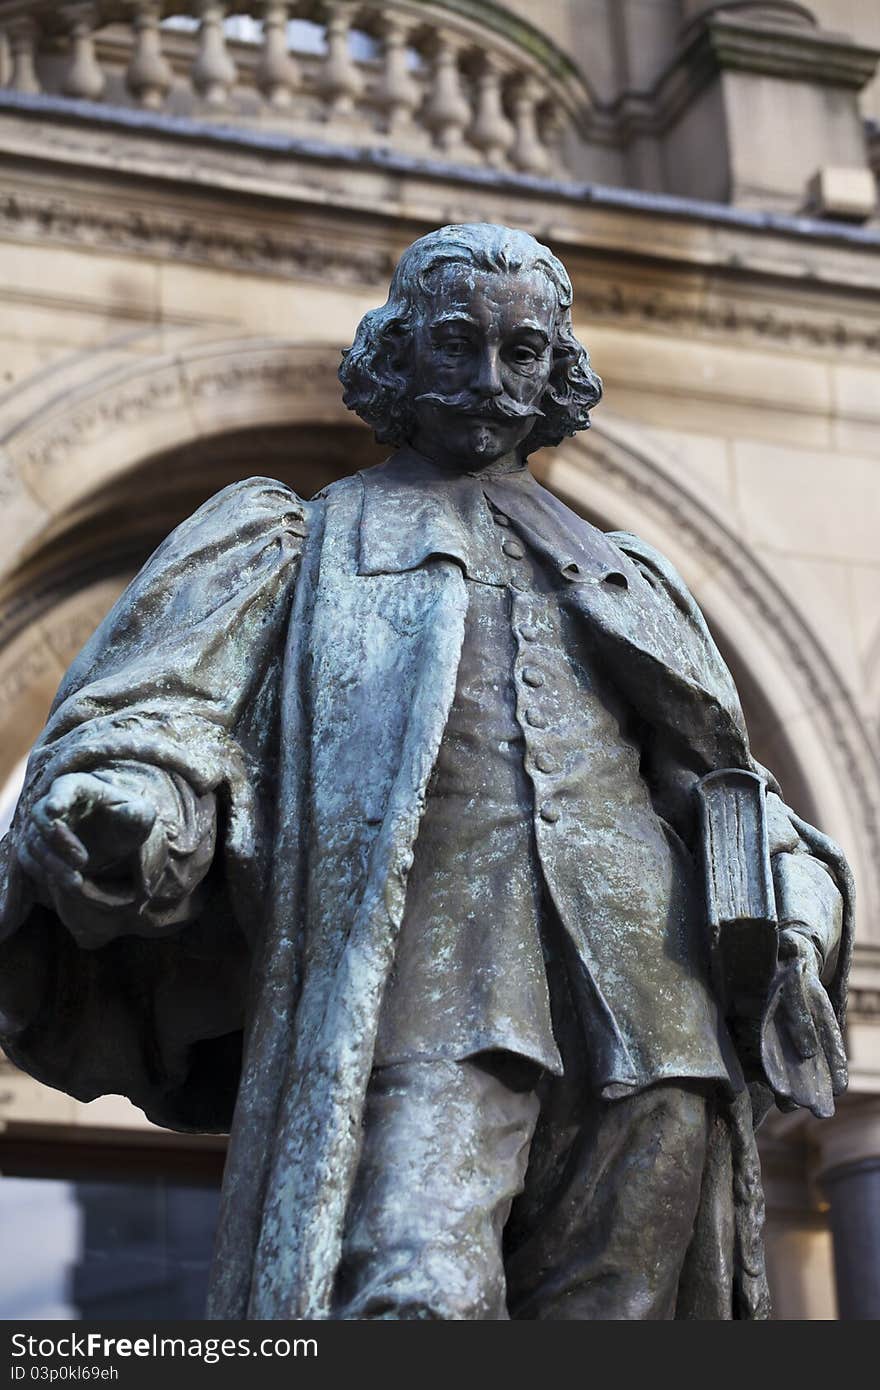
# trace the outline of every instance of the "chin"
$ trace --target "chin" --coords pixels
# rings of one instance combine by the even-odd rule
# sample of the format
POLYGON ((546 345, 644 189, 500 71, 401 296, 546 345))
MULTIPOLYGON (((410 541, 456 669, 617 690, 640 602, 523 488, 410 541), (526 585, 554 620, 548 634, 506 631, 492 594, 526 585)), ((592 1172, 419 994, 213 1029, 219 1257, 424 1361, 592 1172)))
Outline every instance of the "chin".
POLYGON ((483 461, 494 461, 516 448, 519 442, 518 434, 490 422, 471 422, 466 429, 461 431, 460 437, 466 451, 483 461))

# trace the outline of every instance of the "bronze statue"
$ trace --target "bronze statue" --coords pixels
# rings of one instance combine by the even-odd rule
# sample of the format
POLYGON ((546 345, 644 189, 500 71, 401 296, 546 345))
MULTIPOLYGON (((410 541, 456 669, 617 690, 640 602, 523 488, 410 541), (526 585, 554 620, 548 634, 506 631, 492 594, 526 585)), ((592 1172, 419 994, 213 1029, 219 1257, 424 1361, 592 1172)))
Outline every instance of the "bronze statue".
POLYGON ((586 427, 602 387, 571 327, 571 282, 558 259, 524 232, 480 224, 446 227, 414 243, 400 259, 385 306, 365 316, 340 370, 346 401, 393 450, 385 463, 335 483, 306 503, 280 483, 253 477, 216 495, 157 549, 68 672, 36 749, 9 837, 0 970, 2 1041, 19 1066, 82 1099, 124 1092, 160 1126, 231 1133, 210 1308, 213 1317, 439 1319, 731 1318, 768 1316, 754 1127, 772 1101, 829 1114, 846 1078, 840 1031, 852 924, 851 880, 840 850, 786 807, 772 776, 753 762, 736 690, 695 603, 668 562, 634 535, 600 533, 535 482, 526 456, 586 427))

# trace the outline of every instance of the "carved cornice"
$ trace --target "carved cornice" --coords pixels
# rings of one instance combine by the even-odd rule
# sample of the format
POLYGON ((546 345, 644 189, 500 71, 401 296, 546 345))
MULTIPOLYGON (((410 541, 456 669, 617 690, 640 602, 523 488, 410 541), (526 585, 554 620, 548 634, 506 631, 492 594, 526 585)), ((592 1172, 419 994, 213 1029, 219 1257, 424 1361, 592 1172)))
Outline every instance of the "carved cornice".
MULTIPOLYGON (((211 266, 215 268, 341 284, 386 286, 396 263, 396 250, 347 238, 343 227, 305 231, 294 224, 283 230, 276 218, 271 226, 255 217, 237 222, 227 210, 220 225, 209 209, 177 211, 63 194, 22 189, 0 192, 0 237, 96 248, 105 252, 211 266)), ((802 293, 797 307, 749 300, 741 287, 708 300, 668 286, 659 287, 606 283, 597 289, 594 277, 578 277, 576 299, 579 313, 596 320, 620 320, 639 328, 674 329, 823 352, 827 349, 880 358, 880 296, 873 317, 865 311, 866 296, 838 310, 804 309, 802 293)))
POLYGON ((598 289, 589 285, 577 286, 577 310, 597 319, 621 319, 642 327, 681 328, 732 337, 745 337, 776 345, 853 351, 872 356, 880 354, 880 301, 875 318, 858 321, 848 306, 846 313, 808 313, 749 303, 739 294, 703 303, 665 289, 644 290, 611 284, 598 289))
POLYGON ((856 42, 850 38, 816 29, 785 26, 772 27, 763 23, 745 21, 726 14, 713 14, 693 40, 710 54, 719 69, 732 69, 821 85, 861 90, 872 78, 880 58, 880 50, 856 42))
POLYGON ((99 203, 59 195, 9 191, 0 193, 0 236, 86 246, 173 261, 182 261, 280 276, 305 277, 346 284, 388 283, 397 259, 389 250, 350 242, 336 228, 332 237, 311 235, 299 229, 284 233, 243 220, 237 225, 225 214, 221 225, 207 213, 197 216, 159 209, 127 208, 107 200, 99 203))

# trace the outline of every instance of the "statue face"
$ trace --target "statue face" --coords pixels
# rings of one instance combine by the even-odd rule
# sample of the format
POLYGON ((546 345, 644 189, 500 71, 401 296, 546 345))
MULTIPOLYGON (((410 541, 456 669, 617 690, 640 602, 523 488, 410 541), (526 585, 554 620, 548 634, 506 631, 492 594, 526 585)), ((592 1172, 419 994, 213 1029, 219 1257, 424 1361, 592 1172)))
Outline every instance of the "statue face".
POLYGON ((553 365, 552 345, 557 311, 556 291, 547 277, 537 270, 515 273, 482 271, 461 263, 439 267, 430 278, 423 310, 409 343, 416 429, 411 443, 428 456, 468 465, 488 464, 516 450, 532 431, 553 365))

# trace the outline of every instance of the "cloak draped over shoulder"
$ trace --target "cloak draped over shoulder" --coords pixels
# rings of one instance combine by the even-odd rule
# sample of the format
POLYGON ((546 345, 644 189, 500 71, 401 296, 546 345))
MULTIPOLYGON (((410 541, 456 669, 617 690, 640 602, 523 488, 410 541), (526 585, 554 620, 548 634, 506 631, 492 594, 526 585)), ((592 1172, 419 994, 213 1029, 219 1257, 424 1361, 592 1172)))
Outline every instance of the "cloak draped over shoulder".
POLYGON ((279 686, 285 635, 304 540, 303 508, 285 486, 263 480, 235 485, 207 503, 160 546, 70 667, 28 765, 25 786, 10 833, 4 840, 2 915, 0 919, 0 1033, 9 1056, 32 1075, 85 1101, 106 1093, 125 1093, 157 1124, 179 1130, 228 1131, 236 1096, 251 944, 261 929, 258 905, 265 901, 272 828, 273 766, 277 756, 279 686), (183 776, 197 793, 215 792, 222 825, 221 852, 206 905, 198 919, 168 935, 122 936, 95 951, 81 950, 36 892, 12 853, 19 829, 34 804, 63 773, 103 768, 118 761, 141 763, 183 776))

